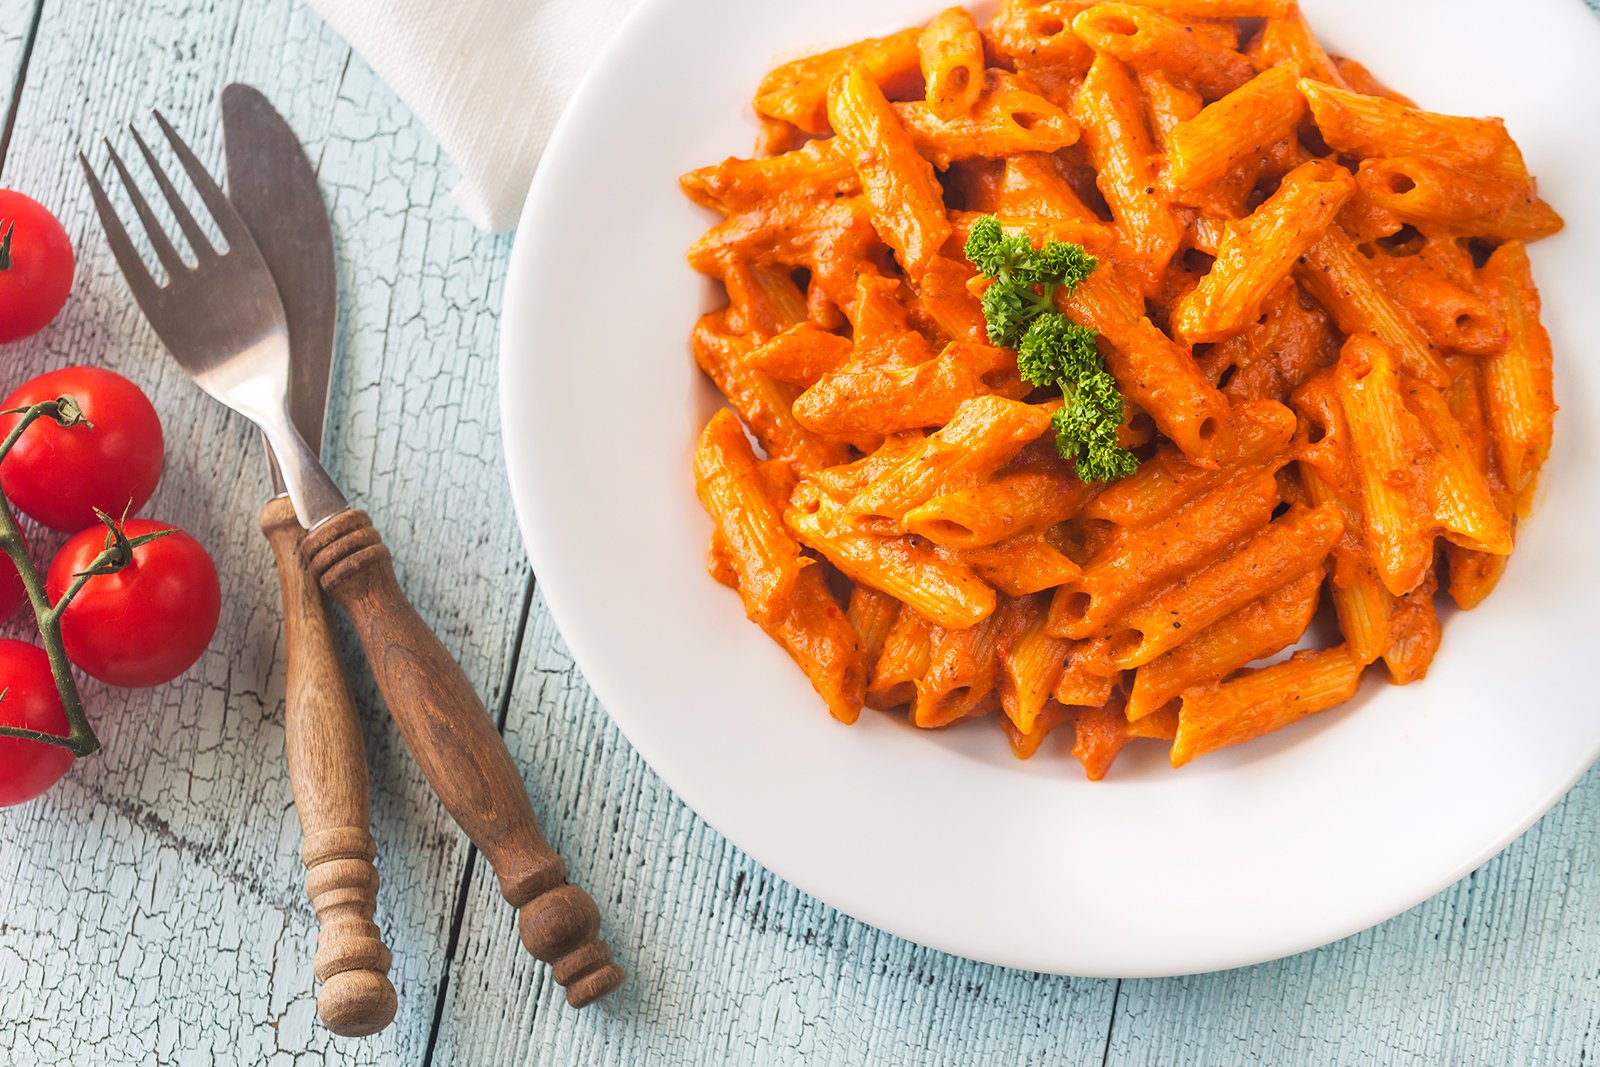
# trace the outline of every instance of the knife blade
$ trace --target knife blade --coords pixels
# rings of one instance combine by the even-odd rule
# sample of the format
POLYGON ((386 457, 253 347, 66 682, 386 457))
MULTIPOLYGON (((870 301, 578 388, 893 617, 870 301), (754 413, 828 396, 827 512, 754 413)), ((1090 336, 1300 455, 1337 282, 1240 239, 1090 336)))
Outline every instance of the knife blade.
MULTIPOLYGON (((221 97, 228 195, 256 242, 279 291, 287 319, 291 357, 288 409, 299 432, 314 453, 320 455, 329 393, 337 317, 337 280, 331 225, 314 170, 294 132, 265 96, 251 86, 235 83, 224 88, 221 97)), ((275 492, 284 492, 275 462, 273 468, 275 492)))
MULTIPOLYGON (((276 496, 262 510, 261 525, 274 552, 284 601, 286 662, 285 741, 292 790, 304 837, 302 852, 307 890, 320 926, 313 972, 321 983, 317 1007, 326 1027, 342 1036, 364 1036, 385 1028, 395 1015, 398 997, 387 975, 391 955, 374 920, 378 880, 375 843, 370 832, 370 795, 360 718, 348 687, 320 587, 300 559, 303 536, 271 449, 267 449, 276 496)), ((252 87, 234 83, 223 90, 221 102, 229 199, 259 248, 284 307, 289 342, 288 403, 290 417, 314 455, 320 453, 334 351, 337 290, 331 227, 313 169, 292 129, 264 96, 252 87)))

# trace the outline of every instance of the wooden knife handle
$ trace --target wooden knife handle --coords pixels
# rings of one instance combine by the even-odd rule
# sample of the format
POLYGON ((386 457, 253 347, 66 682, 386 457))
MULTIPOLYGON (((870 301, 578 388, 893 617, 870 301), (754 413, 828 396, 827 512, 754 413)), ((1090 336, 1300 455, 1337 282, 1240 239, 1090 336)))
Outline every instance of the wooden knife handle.
POLYGON ((390 712, 436 794, 496 872, 502 896, 519 910, 520 939, 531 954, 549 963, 571 1006, 582 1007, 616 988, 624 978, 607 945, 598 939, 600 916, 596 904, 584 890, 567 883, 566 867, 539 830, 524 784, 504 742, 466 676, 399 588, 388 551, 365 511, 351 510, 333 516, 306 534, 300 551, 324 590, 343 607, 354 624, 390 712))
POLYGON ((366 1036, 384 1029, 396 1015, 397 995, 387 975, 392 956, 373 920, 379 879, 374 863, 376 845, 369 831, 370 811, 367 767, 359 719, 334 642, 321 589, 305 568, 299 551, 303 534, 289 500, 281 496, 266 503, 259 520, 277 562, 284 607, 286 653, 285 744, 292 789, 303 833, 302 859, 307 870, 306 889, 320 924, 314 972, 321 983, 317 1006, 325 1027, 342 1036, 366 1036))

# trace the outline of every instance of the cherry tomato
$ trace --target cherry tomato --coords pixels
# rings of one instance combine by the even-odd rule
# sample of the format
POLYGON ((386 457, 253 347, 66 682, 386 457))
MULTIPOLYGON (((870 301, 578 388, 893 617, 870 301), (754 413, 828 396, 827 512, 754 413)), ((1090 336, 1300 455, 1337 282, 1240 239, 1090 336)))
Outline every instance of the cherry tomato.
MULTIPOLYGON (((64 736, 68 731, 68 720, 54 683, 47 654, 37 646, 19 640, 0 640, 0 688, 5 689, 0 701, 0 724, 37 730, 64 736)), ((23 803, 43 793, 64 776, 73 761, 73 755, 65 749, 30 740, 6 737, 0 739, 0 807, 23 803)))
POLYGON ((64 227, 41 204, 18 192, 0 189, 0 343, 13 341, 33 334, 53 320, 66 301, 73 282, 75 264, 71 245, 64 227))
MULTIPOLYGON (((0 486, 18 509, 45 525, 69 533, 97 525, 96 507, 115 517, 138 512, 148 501, 160 478, 164 444, 161 423, 150 401, 134 383, 111 371, 94 367, 70 367, 39 375, 20 386, 0 406, 3 411, 69 395, 78 401, 89 424, 63 428, 43 417, 29 426, 0 465, 0 486)), ((0 416, 0 439, 15 426, 18 415, 0 416)))
MULTIPOLYGON (((114 574, 92 577, 69 605, 61 617, 62 639, 70 660, 92 677, 120 687, 146 687, 166 683, 186 671, 204 652, 214 634, 220 614, 220 585, 216 569, 204 548, 189 535, 167 524, 147 519, 129 519, 122 527, 130 539, 159 530, 175 530, 167 536, 134 548, 132 563, 114 574)), ((50 564, 46 580, 48 595, 54 604, 72 583, 74 575, 87 569, 105 548, 107 533, 103 525, 78 532, 63 545, 50 564)))

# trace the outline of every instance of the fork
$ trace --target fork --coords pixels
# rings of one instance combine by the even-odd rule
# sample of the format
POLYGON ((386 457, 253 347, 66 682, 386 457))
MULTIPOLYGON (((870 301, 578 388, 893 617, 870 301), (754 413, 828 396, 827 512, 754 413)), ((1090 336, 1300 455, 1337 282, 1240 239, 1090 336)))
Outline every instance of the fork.
POLYGON ((505 743, 465 674, 399 588, 388 550, 365 512, 353 510, 294 426, 288 407, 289 346, 285 314, 269 270, 242 220, 215 181, 159 111, 155 119, 228 247, 214 248, 148 146, 131 126, 131 133, 197 262, 191 268, 180 255, 108 139, 106 149, 166 276, 164 285, 151 275, 88 160, 79 156, 108 241, 139 305, 168 350, 201 389, 259 426, 279 463, 298 520, 308 531, 300 549, 310 571, 351 619, 391 715, 435 793, 497 874, 502 896, 518 910, 521 939, 528 952, 549 963, 573 1006, 583 1006, 617 987, 624 974, 599 936, 599 910, 587 892, 567 882, 566 866, 541 834, 526 790, 505 743))

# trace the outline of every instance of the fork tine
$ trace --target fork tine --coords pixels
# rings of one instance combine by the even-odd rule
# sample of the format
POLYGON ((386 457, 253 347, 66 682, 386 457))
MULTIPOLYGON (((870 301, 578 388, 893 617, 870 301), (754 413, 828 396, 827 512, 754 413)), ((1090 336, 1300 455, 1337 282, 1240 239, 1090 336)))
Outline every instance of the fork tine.
POLYGON ((252 240, 242 220, 224 193, 187 145, 157 109, 153 115, 216 222, 220 231, 231 248, 241 244, 250 244, 252 240))
POLYGON ((128 170, 109 140, 105 139, 104 143, 110 159, 122 182, 137 215, 159 259, 170 277, 178 275, 187 269, 181 257, 140 191, 128 170))
POLYGON ((84 153, 80 151, 78 155, 95 207, 114 257, 137 300, 142 304, 149 297, 154 296, 158 288, 117 215, 99 179, 84 153))
POLYGON ((174 214, 180 228, 198 259, 202 259, 215 251, 201 228, 178 193, 175 187, 134 125, 130 122, 128 129, 161 191, 174 214))

